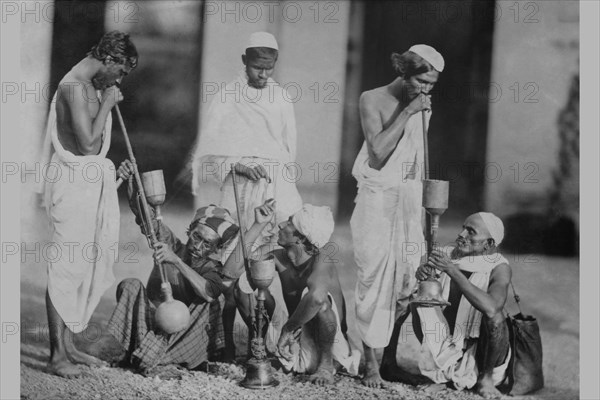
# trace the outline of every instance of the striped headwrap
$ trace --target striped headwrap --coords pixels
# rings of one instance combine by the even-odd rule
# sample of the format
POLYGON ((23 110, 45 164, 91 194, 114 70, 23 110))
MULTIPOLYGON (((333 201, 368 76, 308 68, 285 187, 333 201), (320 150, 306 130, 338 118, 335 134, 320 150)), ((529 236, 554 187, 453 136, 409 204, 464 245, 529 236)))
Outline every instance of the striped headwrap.
POLYGON ((214 230, 218 234, 221 239, 222 243, 226 243, 237 234, 239 228, 235 223, 228 210, 212 204, 206 207, 199 208, 196 212, 190 225, 190 230, 198 224, 202 224, 207 226, 214 230))

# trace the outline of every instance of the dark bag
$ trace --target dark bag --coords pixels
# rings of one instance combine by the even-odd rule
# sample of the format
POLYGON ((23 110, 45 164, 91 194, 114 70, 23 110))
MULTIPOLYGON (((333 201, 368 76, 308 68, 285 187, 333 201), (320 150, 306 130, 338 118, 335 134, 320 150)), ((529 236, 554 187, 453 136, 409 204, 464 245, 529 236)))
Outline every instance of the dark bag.
POLYGON ((544 382, 542 365, 543 355, 541 338, 538 324, 536 318, 523 314, 519 304, 520 299, 514 290, 511 281, 511 286, 520 312, 513 316, 508 315, 506 320, 508 324, 510 336, 510 341, 512 353, 507 372, 508 384, 508 388, 510 395, 523 395, 543 388, 544 382))

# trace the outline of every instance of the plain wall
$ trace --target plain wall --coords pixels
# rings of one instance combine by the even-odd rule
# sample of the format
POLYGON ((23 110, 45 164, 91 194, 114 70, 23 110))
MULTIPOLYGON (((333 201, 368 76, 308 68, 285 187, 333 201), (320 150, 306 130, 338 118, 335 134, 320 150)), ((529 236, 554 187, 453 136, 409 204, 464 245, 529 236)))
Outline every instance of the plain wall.
MULTIPOLYGON (((490 114, 487 153, 486 205, 488 210, 504 216, 516 213, 533 213, 546 211, 549 206, 548 197, 553 184, 552 177, 558 166, 559 138, 558 116, 560 111, 566 106, 571 82, 579 67, 579 2, 574 1, 514 2, 499 1, 504 16, 497 19, 494 40, 492 74, 493 87, 501 89, 501 97, 496 94, 490 97, 499 99, 490 103, 490 114), (520 7, 517 14, 515 3, 520 7)), ((578 193, 579 189, 578 170, 567 185, 571 200, 567 213, 578 214, 578 193)))

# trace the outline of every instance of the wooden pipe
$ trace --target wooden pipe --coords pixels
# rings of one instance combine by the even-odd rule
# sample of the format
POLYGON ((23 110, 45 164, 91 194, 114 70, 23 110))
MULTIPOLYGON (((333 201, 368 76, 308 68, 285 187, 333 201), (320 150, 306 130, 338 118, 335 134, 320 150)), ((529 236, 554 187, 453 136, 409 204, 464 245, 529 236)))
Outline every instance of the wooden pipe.
MULTIPOLYGON (((160 304, 155 314, 155 321, 160 330, 168 334, 174 333, 186 328, 189 323, 190 316, 189 310, 185 304, 177 300, 173 299, 171 286, 166 276, 163 265, 154 258, 159 270, 161 281, 161 293, 163 297, 163 303, 160 304)), ((116 104, 115 109, 124 137, 129 157, 133 167, 133 175, 139 192, 141 205, 142 219, 148 223, 145 224, 145 232, 150 241, 151 249, 156 253, 155 247, 158 241, 152 222, 149 206, 146 197, 134 154, 118 104, 116 104)))

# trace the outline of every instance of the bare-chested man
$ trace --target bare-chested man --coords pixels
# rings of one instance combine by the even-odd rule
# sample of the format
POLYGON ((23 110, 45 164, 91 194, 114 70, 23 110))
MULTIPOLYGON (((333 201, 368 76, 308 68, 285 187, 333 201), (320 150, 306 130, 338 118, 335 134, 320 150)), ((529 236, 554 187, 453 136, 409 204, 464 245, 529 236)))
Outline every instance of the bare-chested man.
POLYGON ((420 170, 423 164, 423 131, 421 111, 431 110, 430 92, 444 67, 444 60, 436 50, 426 45, 415 45, 401 55, 396 53, 392 54, 392 64, 398 74, 397 78, 388 85, 364 92, 360 98, 359 108, 365 141, 353 167, 353 174, 358 182, 358 193, 355 208, 351 220, 355 260, 358 267, 358 280, 355 293, 357 322, 359 333, 362 339, 366 366, 363 384, 373 388, 383 385, 374 350, 388 345, 396 316, 406 313, 408 299, 416 282, 414 275, 420 261, 421 253, 413 248, 421 248, 424 241, 421 219, 422 209, 421 204, 422 188, 420 170))
POLYGON ((119 210, 115 182, 115 167, 107 157, 111 139, 111 109, 123 99, 117 85, 137 64, 137 51, 127 34, 114 31, 104 35, 83 60, 74 66, 60 81, 49 115, 42 159, 43 166, 57 173, 52 179, 47 179, 43 187, 44 201, 50 221, 52 240, 56 253, 48 258, 48 283, 46 301, 51 347, 51 353, 48 368, 49 372, 68 378, 79 376, 82 370, 75 364, 102 365, 102 361, 76 349, 73 342, 73 334, 84 330, 103 293, 114 281, 112 268, 118 247, 119 227, 119 210))
MULTIPOLYGON (((357 375, 360 353, 357 349, 351 349, 346 336, 347 325, 346 321, 345 302, 335 266, 321 250, 329 241, 334 228, 333 215, 328 207, 317 207, 306 203, 302 209, 294 214, 286 221, 279 223, 278 244, 284 248, 270 252, 274 257, 283 296, 290 317, 282 327, 277 346, 280 361, 287 371, 311 374, 310 381, 319 385, 334 383, 334 374, 339 365, 343 366, 350 374, 357 375)), ((251 316, 250 312, 254 296, 245 275, 241 275, 234 292, 239 311, 246 324, 250 324, 251 316)), ((275 298, 269 292, 265 304, 270 317, 275 309, 275 298)))

